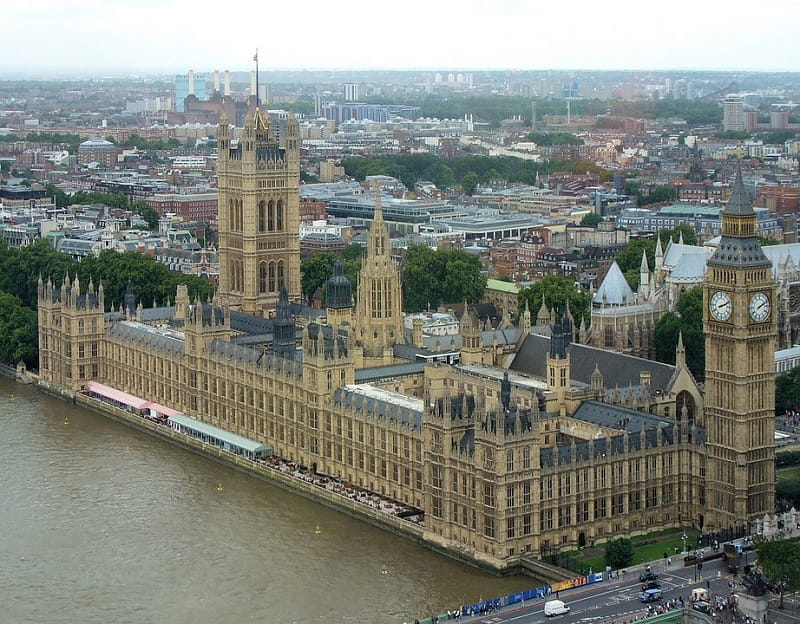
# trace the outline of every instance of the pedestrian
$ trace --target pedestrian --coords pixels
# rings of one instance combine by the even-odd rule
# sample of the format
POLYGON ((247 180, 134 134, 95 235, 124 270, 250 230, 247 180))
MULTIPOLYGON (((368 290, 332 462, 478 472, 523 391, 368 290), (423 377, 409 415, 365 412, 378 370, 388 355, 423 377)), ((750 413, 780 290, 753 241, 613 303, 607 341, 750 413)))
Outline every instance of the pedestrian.
POLYGON ((670 566, 672 562, 671 563, 671 558, 668 557, 667 561, 668 565, 669 566, 670 566))

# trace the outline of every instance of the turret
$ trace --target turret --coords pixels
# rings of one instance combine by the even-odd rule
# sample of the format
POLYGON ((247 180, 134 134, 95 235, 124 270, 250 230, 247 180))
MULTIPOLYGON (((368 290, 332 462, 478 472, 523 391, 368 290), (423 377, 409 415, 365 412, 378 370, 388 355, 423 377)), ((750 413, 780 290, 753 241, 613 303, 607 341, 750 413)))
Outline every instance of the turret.
POLYGON ((650 296, 650 274, 646 251, 643 250, 641 263, 640 266, 640 280, 638 292, 638 297, 641 303, 648 300, 650 296))
POLYGON ((593 397, 596 400, 601 401, 605 393, 604 382, 604 378, 600 371, 597 362, 595 368, 591 376, 591 386, 593 397))
POLYGON ((293 357, 296 350, 296 329, 291 310, 291 306, 286 289, 282 288, 280 293, 279 300, 276 311, 276 317, 273 323, 273 349, 275 353, 283 357, 293 357))
POLYGON ((545 303, 545 298, 543 294, 541 305, 537 314, 536 323, 538 325, 547 325, 551 323, 551 318, 550 313, 545 303))
POLYGON ((131 281, 128 280, 124 297, 124 313, 127 319, 130 320, 134 318, 136 313, 136 299, 131 281))
POLYGON ((424 347, 423 336, 423 321, 418 317, 413 319, 412 324, 412 343, 415 347, 420 348, 424 347))
POLYGON ((300 139, 299 126, 294 111, 290 110, 287 122, 286 141, 287 158, 292 159, 299 159, 299 153, 300 139))
POLYGON ((218 148, 218 161, 222 161, 227 160, 229 154, 231 135, 230 124, 230 120, 226 111, 225 104, 225 100, 223 97, 217 134, 218 148))
POLYGON ((525 333, 530 333, 531 327, 531 314, 528 300, 526 297, 525 304, 525 308, 523 313, 523 317, 522 328, 525 333))

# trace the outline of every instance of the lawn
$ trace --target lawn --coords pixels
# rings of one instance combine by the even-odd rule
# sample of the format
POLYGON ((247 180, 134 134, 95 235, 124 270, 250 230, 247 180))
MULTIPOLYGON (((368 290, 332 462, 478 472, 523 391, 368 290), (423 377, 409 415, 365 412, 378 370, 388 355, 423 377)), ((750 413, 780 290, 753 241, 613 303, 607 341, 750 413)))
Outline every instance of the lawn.
POLYGON ((800 497, 800 466, 793 466, 782 468, 777 471, 777 478, 776 493, 779 498, 791 499, 796 504, 800 497))
MULTIPOLYGON (((665 552, 675 561, 680 555, 683 545, 682 537, 683 533, 680 529, 672 529, 632 538, 634 549, 633 560, 631 566, 643 563, 662 560, 665 552)), ((589 557, 581 561, 587 570, 594 572, 604 570, 605 566, 603 554, 603 546, 593 549, 600 552, 599 556, 589 557)), ((696 543, 697 535, 696 531, 687 531, 687 548, 691 549, 692 545, 696 543)))

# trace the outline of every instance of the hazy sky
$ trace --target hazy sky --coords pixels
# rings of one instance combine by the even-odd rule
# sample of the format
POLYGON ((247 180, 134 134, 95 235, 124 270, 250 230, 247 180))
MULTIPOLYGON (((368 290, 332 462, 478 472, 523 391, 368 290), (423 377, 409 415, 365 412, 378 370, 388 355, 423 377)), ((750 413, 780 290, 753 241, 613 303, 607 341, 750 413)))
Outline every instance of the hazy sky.
POLYGON ((800 11, 798 0, 764 0, 746 3, 739 0, 482 0, 326 1, 246 0, 8 0, 0 14, 0 72, 32 74, 42 72, 116 73, 129 72, 168 73, 220 69, 243 70, 251 68, 253 52, 258 47, 261 69, 699 69, 800 71, 800 46, 797 42, 800 11))

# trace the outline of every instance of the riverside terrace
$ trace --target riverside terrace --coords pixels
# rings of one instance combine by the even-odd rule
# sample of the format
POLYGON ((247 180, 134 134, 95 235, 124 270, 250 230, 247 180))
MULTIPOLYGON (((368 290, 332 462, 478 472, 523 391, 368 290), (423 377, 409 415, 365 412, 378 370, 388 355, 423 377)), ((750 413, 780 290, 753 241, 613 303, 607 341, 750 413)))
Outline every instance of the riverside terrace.
MULTIPOLYGON (((194 438, 214 447, 220 452, 240 457, 256 464, 267 466, 296 480, 312 484, 339 496, 352 500, 389 515, 393 515, 412 523, 424 525, 424 514, 418 509, 327 475, 310 471, 306 467, 273 455, 272 448, 252 440, 179 413, 169 408, 102 384, 90 382, 83 394, 97 403, 102 403, 105 407, 120 410, 132 417, 138 417, 166 430, 170 430, 188 438, 194 438)), ((352 386, 352 392, 366 400, 380 398, 383 393, 377 389, 352 386)), ((418 401, 410 399, 405 404, 395 407, 396 414, 415 415, 418 401)))

